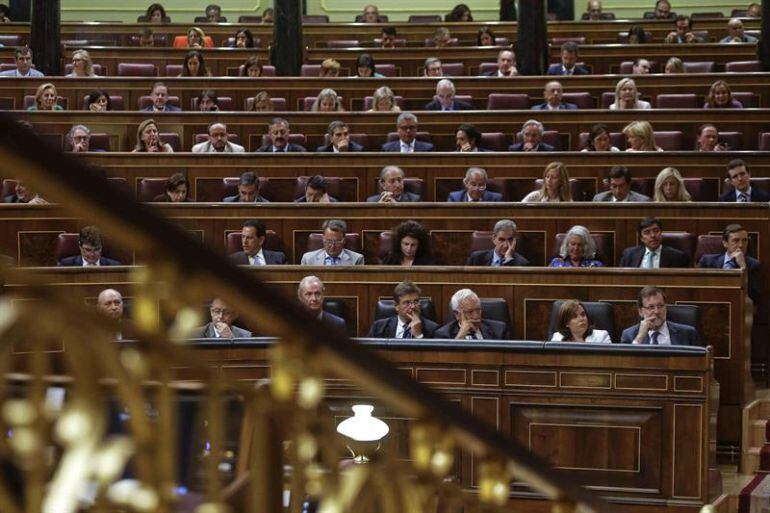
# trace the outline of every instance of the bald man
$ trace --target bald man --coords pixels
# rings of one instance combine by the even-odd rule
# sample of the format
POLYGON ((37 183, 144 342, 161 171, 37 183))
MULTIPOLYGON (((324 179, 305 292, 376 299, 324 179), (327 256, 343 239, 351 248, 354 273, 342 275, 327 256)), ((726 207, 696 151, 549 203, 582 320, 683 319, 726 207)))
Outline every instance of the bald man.
MULTIPOLYGON (((122 324, 126 324, 128 322, 123 319, 124 309, 124 305, 123 298, 120 292, 114 289, 107 288, 101 291, 97 298, 97 310, 111 319, 122 324)), ((122 340, 123 336, 121 331, 117 331, 114 335, 115 340, 122 340)))

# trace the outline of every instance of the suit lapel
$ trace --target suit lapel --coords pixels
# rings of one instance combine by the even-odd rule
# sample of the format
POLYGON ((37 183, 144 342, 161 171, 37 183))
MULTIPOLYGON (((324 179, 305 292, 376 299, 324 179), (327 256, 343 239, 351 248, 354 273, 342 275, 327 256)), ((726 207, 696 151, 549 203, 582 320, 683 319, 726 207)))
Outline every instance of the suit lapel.
POLYGON ((386 324, 385 329, 385 333, 384 333, 387 338, 395 338, 396 336, 398 321, 398 316, 394 316, 390 318, 386 324))

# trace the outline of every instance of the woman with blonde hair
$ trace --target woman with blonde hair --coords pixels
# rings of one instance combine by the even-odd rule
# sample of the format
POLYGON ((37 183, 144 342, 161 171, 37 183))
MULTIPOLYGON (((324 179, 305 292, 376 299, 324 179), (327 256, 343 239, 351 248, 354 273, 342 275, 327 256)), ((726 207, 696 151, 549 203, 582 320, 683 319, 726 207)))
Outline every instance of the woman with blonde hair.
POLYGON ((265 91, 259 91, 253 98, 251 106, 250 111, 259 112, 270 112, 274 110, 272 99, 269 93, 265 91))
POLYGON ((723 80, 716 80, 711 86, 703 108, 744 108, 743 104, 739 101, 733 98, 728 83, 723 80))
POLYGON ((610 110, 643 109, 651 109, 651 104, 645 101, 639 100, 637 87, 633 79, 627 77, 620 80, 617 84, 615 90, 615 100, 609 107, 610 110))
POLYGON ((679 58, 674 56, 674 57, 669 58, 665 65, 664 70, 664 74, 671 74, 686 73, 683 61, 679 58))
POLYGON ((683 178, 678 170, 672 167, 666 167, 658 174, 655 180, 653 201, 658 202, 687 202, 692 201, 691 195, 686 189, 683 178))
POLYGON ((73 52, 72 59, 72 71, 65 77, 97 77, 93 70, 93 64, 89 53, 86 50, 80 49, 73 52))
POLYGON ((382 86, 375 90, 373 94, 372 108, 366 112, 401 112, 400 108, 396 103, 395 93, 387 86, 382 86))
POLYGON ((653 129, 650 123, 646 121, 635 121, 628 124, 622 131, 627 140, 627 152, 648 151, 663 151, 663 149, 657 146, 655 142, 654 133, 653 129))
POLYGON ((148 119, 139 124, 137 131, 137 141, 133 152, 162 152, 173 153, 173 149, 169 144, 160 142, 159 130, 156 122, 152 119, 148 119))
POLYGON ((34 98, 34 105, 30 106, 27 110, 32 111, 60 111, 64 110, 61 106, 57 104, 57 91, 55 87, 52 83, 42 83, 37 89, 34 98))
POLYGON ((569 174, 565 165, 560 162, 551 162, 545 169, 543 175, 543 184, 541 189, 533 191, 523 198, 521 202, 569 202, 573 201, 571 194, 569 174))
POLYGON ((313 103, 311 109, 312 112, 344 112, 345 110, 342 106, 341 99, 333 89, 329 88, 322 89, 313 103))

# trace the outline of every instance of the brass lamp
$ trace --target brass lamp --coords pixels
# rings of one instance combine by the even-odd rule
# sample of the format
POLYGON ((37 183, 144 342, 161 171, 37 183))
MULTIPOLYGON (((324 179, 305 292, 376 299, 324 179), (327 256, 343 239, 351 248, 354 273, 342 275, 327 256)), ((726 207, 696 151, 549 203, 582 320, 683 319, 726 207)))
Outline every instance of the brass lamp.
POLYGON ((354 416, 344 420, 337 425, 337 432, 348 438, 347 446, 353 455, 353 462, 359 464, 368 462, 373 454, 379 449, 381 440, 389 433, 389 426, 382 420, 372 416, 374 406, 367 404, 352 405, 354 416))

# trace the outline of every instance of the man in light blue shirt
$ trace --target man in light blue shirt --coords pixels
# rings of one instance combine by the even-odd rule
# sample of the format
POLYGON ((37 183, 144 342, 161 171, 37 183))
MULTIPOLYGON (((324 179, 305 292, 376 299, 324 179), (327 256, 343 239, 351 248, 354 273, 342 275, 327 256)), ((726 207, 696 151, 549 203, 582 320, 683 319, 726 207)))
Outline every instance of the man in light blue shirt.
POLYGON ((28 47, 20 47, 15 50, 14 55, 16 65, 16 69, 8 70, 0 72, 0 76, 19 77, 43 77, 44 74, 32 68, 33 62, 33 57, 32 50, 28 47))

